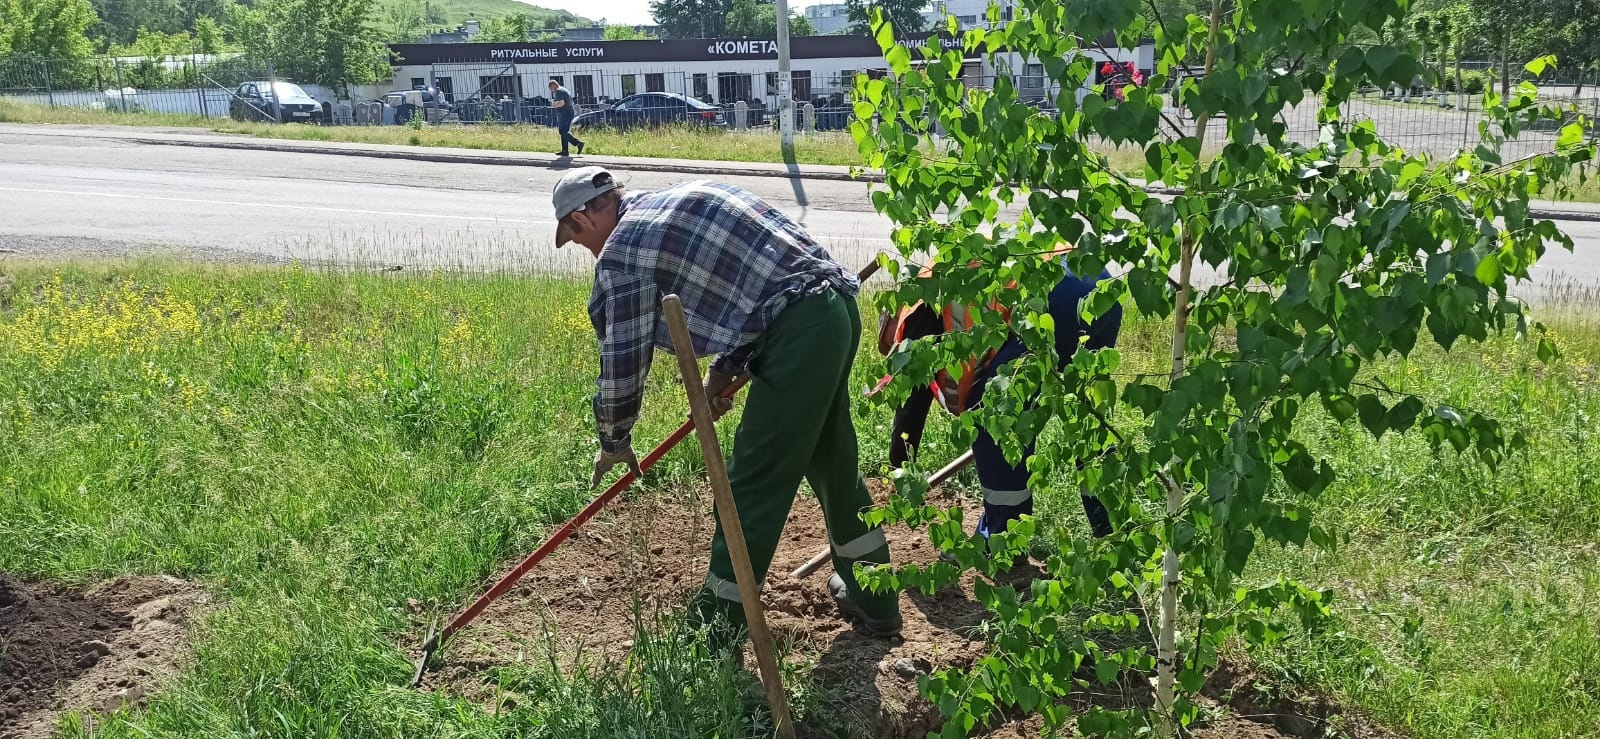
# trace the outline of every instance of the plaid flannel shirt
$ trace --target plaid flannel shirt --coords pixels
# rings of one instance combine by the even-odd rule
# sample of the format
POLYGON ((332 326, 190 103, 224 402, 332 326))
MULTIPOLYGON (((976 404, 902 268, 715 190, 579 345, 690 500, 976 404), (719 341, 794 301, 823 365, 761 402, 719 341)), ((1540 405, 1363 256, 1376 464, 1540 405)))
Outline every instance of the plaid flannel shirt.
POLYGON ((757 340, 794 298, 831 288, 854 298, 860 287, 855 275, 835 261, 794 221, 750 192, 736 187, 706 182, 692 182, 653 192, 629 193, 619 202, 619 222, 598 257, 589 313, 600 344, 600 372, 593 404, 602 449, 609 452, 631 442, 631 430, 638 416, 654 347, 673 350, 670 334, 659 312, 663 296, 676 293, 681 298, 697 357, 718 354, 712 366, 733 376, 745 372, 757 351, 757 340))

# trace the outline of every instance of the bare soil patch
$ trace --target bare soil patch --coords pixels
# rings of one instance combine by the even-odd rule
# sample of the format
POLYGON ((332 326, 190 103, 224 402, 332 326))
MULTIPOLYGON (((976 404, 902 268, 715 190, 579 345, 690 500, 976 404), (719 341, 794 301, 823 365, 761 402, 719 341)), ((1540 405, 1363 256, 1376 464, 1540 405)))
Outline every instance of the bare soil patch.
MULTIPOLYGON (((683 494, 668 502, 619 502, 583 528, 449 644, 441 669, 426 676, 423 689, 447 691, 492 708, 499 697, 485 671, 511 663, 559 663, 566 669, 578 658, 588 663, 625 658, 635 639, 637 618, 650 619, 658 610, 679 607, 698 589, 706 573, 712 522, 707 495, 683 494)), ((839 711, 866 736, 884 739, 921 738, 943 724, 936 708, 918 693, 916 677, 947 666, 968 667, 988 651, 978 630, 988 612, 972 598, 972 574, 955 587, 933 596, 902 594, 903 638, 892 642, 875 638, 842 619, 825 589, 829 567, 799 581, 788 574, 828 544, 821 513, 814 500, 803 496, 796 501, 763 590, 768 621, 788 662, 811 666, 812 675, 836 696, 839 711)), ((1210 691, 1222 715, 1196 734, 1217 739, 1251 739, 1288 736, 1325 736, 1320 730, 1339 723, 1336 705, 1324 702, 1304 718, 1291 703, 1273 706, 1273 715, 1247 699, 1262 694, 1234 671, 1223 671, 1210 691)), ((887 532, 895 562, 933 563, 938 554, 922 533, 896 527, 887 532)), ((1143 686, 1086 694, 1084 700, 1104 706, 1149 705, 1149 690, 1143 686)), ((1020 719, 993 728, 982 736, 999 739, 1041 736, 1038 719, 1020 719)), ((1029 564, 1011 573, 1023 582, 1040 572, 1029 564)), ((412 657, 426 627, 419 615, 412 657)), ((1345 735, 1360 737, 1394 735, 1345 731, 1345 735)), ((747 654, 745 665, 753 670, 754 658, 747 654)))
POLYGON ((65 712, 107 713, 129 705, 142 706, 147 697, 176 674, 189 653, 189 625, 208 603, 206 592, 197 585, 169 577, 147 576, 118 578, 83 592, 23 581, 0 572, 0 739, 32 739, 52 736, 56 720, 65 712))

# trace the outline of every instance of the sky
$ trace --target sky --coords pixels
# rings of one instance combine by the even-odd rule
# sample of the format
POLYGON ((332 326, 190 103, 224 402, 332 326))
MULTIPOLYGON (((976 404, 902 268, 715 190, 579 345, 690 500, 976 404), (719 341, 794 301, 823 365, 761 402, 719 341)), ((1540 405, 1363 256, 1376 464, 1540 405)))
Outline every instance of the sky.
MULTIPOLYGON (((592 19, 604 18, 610 23, 636 25, 653 23, 649 8, 650 0, 523 0, 533 5, 572 12, 578 15, 592 19)), ((797 10, 826 0, 790 0, 790 7, 797 10)))

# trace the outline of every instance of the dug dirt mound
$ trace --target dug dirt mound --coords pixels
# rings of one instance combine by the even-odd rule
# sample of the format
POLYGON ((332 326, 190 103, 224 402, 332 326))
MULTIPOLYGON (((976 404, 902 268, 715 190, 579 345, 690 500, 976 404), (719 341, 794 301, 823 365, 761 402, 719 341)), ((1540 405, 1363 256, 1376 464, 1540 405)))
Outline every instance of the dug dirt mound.
POLYGON ((130 704, 139 705, 159 686, 174 675, 188 653, 189 624, 207 603, 205 591, 192 584, 168 577, 128 577, 111 581, 84 592, 25 582, 0 572, 0 739, 31 739, 51 736, 58 716, 69 711, 108 712, 130 704))
MULTIPOLYGON (((441 670, 425 677, 424 689, 446 691, 497 709, 502 698, 488 668, 515 663, 547 663, 553 655, 562 664, 624 658, 633 645, 638 617, 682 606, 704 580, 713 525, 706 494, 682 493, 667 502, 618 502, 582 529, 450 642, 441 670)), ((788 574, 828 545, 821 510, 812 498, 796 499, 762 593, 769 625, 789 663, 809 665, 813 676, 835 697, 834 709, 864 736, 887 738, 923 737, 943 724, 936 708, 918 693, 917 677, 944 667, 969 667, 988 651, 979 631, 988 612, 972 597, 973 575, 936 595, 902 594, 903 638, 890 642, 870 635, 841 618, 825 587, 831 566, 798 581, 788 574)), ((1216 739, 1235 739, 1308 735, 1237 717, 1255 710, 1229 710, 1227 699, 1210 702, 1217 711, 1202 733, 1216 739)), ((939 555, 922 532, 894 526, 886 531, 895 563, 931 564, 939 555)), ((1114 708, 1149 702, 1148 685, 1086 691, 1083 702, 1114 708)), ((1034 717, 994 727, 984 737, 1039 737, 1042 727, 1034 717)), ((1025 564, 1013 576, 1024 578, 1039 571, 1025 564)), ((419 614, 413 652, 424 628, 419 614)), ((951 506, 954 497, 929 501, 951 506)), ((754 658, 747 654, 745 664, 753 669, 754 658)), ((1301 728, 1290 720, 1282 728, 1301 728)))

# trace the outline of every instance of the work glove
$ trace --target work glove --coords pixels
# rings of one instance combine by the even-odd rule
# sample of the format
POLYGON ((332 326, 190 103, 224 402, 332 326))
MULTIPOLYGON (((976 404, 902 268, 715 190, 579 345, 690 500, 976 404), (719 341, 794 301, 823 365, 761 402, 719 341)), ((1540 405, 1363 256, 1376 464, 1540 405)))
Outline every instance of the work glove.
POLYGON ((704 387, 713 420, 718 420, 732 408, 733 402, 731 397, 724 397, 727 393, 729 388, 739 379, 746 375, 732 375, 710 368, 704 380, 704 387))
POLYGON ((630 444, 624 444, 615 451, 608 453, 603 450, 597 451, 594 462, 594 470, 591 482, 591 489, 596 488, 608 472, 617 465, 625 463, 634 474, 637 479, 642 479, 643 475, 636 455, 630 444))

